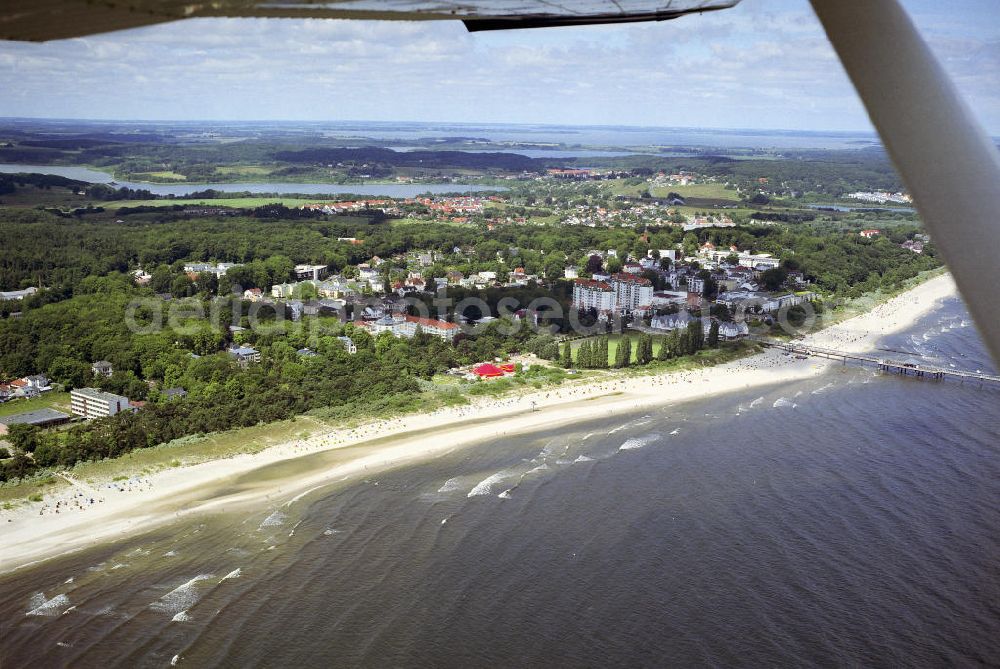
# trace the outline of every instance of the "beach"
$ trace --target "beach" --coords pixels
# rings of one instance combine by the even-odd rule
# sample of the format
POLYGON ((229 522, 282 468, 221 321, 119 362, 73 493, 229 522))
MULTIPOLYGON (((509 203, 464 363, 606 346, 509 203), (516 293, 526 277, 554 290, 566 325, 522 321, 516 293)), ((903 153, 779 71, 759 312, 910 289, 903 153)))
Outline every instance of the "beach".
MULTIPOLYGON (((579 423, 589 419, 650 408, 767 385, 804 379, 822 373, 835 362, 797 359, 773 350, 715 367, 586 383, 576 382, 536 392, 478 400, 464 406, 374 422, 354 429, 337 430, 278 445, 261 452, 172 469, 125 481, 72 481, 73 491, 0 513, 5 535, 0 547, 0 572, 6 572, 53 557, 162 526, 181 517, 227 511, 265 502, 291 504, 332 483, 425 460, 488 439, 579 423), (276 474, 251 483, 236 483, 254 472, 312 454, 340 450, 345 454, 331 466, 287 476, 276 474)), ((907 328, 956 290, 950 275, 935 277, 865 313, 805 337, 803 343, 850 352, 870 351, 882 337, 907 328)))

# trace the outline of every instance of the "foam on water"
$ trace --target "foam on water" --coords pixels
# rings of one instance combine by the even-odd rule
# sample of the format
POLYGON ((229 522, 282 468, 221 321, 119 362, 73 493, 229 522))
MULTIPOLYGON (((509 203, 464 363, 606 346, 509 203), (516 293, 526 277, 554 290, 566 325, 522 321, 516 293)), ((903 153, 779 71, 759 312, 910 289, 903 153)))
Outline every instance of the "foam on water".
POLYGON ((492 486, 507 477, 508 475, 506 471, 503 470, 492 475, 481 481, 475 486, 470 491, 466 496, 469 497, 488 495, 492 494, 492 486))
POLYGON ((28 610, 25 615, 30 616, 56 616, 61 614, 69 606, 70 602, 68 596, 64 594, 60 594, 48 599, 40 592, 31 597, 28 604, 28 610))
POLYGON ((794 408, 796 405, 787 398, 781 397, 776 400, 773 405, 773 408, 777 408, 790 407, 794 408))
POLYGON ((585 455, 581 455, 579 456, 573 461, 577 463, 586 462, 590 462, 594 461, 594 459, 585 455))
POLYGON ((762 396, 757 398, 750 403, 749 408, 753 408, 757 406, 763 402, 764 401, 764 397, 762 396))
POLYGON ((199 574, 183 584, 177 587, 151 604, 150 608, 157 611, 175 615, 188 610, 201 598, 196 586, 198 582, 214 578, 214 574, 199 574))
POLYGON ((230 579, 240 578, 241 574, 241 568, 237 568, 232 571, 221 579, 220 582, 230 579))
POLYGON ((455 477, 448 480, 439 488, 438 493, 447 493, 452 492, 460 488, 459 478, 455 477))
POLYGON ((258 528, 259 530, 268 527, 273 527, 282 525, 287 519, 287 515, 277 509, 261 522, 258 528))
POLYGON ((678 428, 676 428, 670 432, 669 435, 677 435, 680 431, 680 429, 678 428))
POLYGON ((184 622, 192 620, 186 611, 180 611, 171 618, 172 622, 184 622))
POLYGON ((634 437, 627 440, 619 447, 619 451, 639 449, 661 438, 661 435, 657 433, 651 433, 638 437, 634 437))

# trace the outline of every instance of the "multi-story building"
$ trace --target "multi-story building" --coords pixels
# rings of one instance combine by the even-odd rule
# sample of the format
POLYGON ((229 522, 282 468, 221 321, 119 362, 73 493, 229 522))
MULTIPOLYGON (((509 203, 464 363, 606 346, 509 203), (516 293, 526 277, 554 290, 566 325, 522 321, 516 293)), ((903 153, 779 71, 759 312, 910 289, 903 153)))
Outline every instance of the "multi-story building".
POLYGON ((99 390, 94 388, 80 388, 71 391, 71 411, 75 414, 89 419, 111 416, 123 411, 132 409, 128 398, 99 390))
POLYGON ((575 279, 573 290, 573 307, 579 310, 594 309, 599 313, 613 312, 616 308, 616 299, 615 292, 608 283, 589 279, 575 279))
POLYGON ((223 262, 214 264, 204 263, 189 263, 184 265, 184 271, 187 273, 193 273, 197 274, 204 273, 210 273, 214 274, 218 277, 225 275, 229 269, 241 265, 237 263, 227 263, 223 262))
POLYGON ((610 284, 615 293, 616 299, 616 309, 621 313, 643 312, 648 311, 652 303, 653 291, 652 283, 647 278, 626 273, 620 273, 611 277, 610 284))
POLYGON ((459 326, 454 323, 439 320, 408 315, 401 315, 391 316, 387 315, 375 321, 368 322, 362 321, 355 324, 369 330, 374 336, 384 332, 389 332, 395 336, 410 338, 416 335, 418 327, 424 333, 440 338, 451 343, 460 332, 459 326))
POLYGON ((243 368, 247 368, 249 365, 261 362, 262 357, 260 352, 252 347, 244 346, 233 346, 227 351, 230 356, 234 358, 238 365, 243 368))
POLYGON ((294 266, 294 273, 299 280, 314 280, 318 281, 323 279, 329 274, 329 268, 325 265, 315 265, 302 264, 294 266))

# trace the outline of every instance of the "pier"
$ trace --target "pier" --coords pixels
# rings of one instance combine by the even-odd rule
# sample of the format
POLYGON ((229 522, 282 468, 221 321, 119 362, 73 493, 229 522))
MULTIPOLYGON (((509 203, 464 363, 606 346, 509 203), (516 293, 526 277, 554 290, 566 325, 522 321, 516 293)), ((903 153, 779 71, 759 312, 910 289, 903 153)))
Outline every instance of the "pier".
POLYGON ((883 372, 934 380, 952 379, 962 382, 968 381, 993 384, 1000 388, 1000 376, 982 373, 940 368, 918 363, 906 362, 865 354, 846 352, 835 349, 807 345, 793 341, 788 342, 760 337, 751 337, 750 339, 767 347, 782 349, 794 355, 840 360, 844 364, 850 363, 873 366, 883 372))

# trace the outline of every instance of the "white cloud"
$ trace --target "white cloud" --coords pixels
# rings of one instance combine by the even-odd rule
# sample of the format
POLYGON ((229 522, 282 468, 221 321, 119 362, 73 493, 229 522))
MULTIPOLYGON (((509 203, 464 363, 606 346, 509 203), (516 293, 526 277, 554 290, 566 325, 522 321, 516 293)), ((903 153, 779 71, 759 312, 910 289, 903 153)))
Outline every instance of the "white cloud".
MULTIPOLYGON (((806 0, 746 0, 735 9, 663 23, 468 34, 458 22, 378 22, 203 19, 48 44, 0 43, 0 89, 9 92, 0 99, 0 115, 117 118, 341 119, 530 122, 823 129, 867 129, 867 118, 806 0)), ((958 6, 943 20, 936 5, 917 0, 908 4, 946 68, 991 130, 1000 131, 1000 28, 1000 9, 971 2, 966 16, 958 6)))

